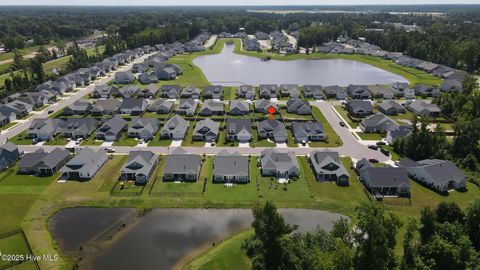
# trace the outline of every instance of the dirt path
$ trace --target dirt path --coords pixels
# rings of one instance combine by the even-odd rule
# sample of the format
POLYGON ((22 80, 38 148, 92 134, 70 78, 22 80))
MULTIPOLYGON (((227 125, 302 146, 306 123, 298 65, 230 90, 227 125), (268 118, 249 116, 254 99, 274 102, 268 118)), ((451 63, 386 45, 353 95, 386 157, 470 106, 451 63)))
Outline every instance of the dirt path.
MULTIPOLYGON (((37 51, 34 51, 27 54, 23 55, 23 58, 26 59, 30 59, 35 57, 38 53, 37 51)), ((13 62, 13 58, 5 60, 1 61, 0 60, 0 65, 8 64, 13 62)), ((52 51, 53 49, 57 49, 57 47, 55 46, 51 46, 47 47, 47 50, 52 51)))

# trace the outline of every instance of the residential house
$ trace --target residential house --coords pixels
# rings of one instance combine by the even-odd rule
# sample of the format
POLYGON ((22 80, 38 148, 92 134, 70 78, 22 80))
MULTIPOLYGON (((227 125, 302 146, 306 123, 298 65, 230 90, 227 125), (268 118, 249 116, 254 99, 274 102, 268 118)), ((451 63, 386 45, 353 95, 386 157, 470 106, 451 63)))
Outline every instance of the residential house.
POLYGON ((135 78, 132 72, 130 71, 126 71, 124 72, 116 72, 115 75, 115 83, 118 84, 126 84, 133 83, 135 79, 135 78))
POLYGON ((467 180, 466 176, 455 164, 450 161, 435 159, 429 159, 418 161, 417 162, 407 159, 402 159, 399 164, 400 166, 405 168, 409 176, 415 180, 439 192, 448 192, 448 190, 453 189, 461 190, 466 188, 467 180))
POLYGON ((413 134, 409 126, 399 126, 399 128, 394 130, 391 130, 387 131, 386 142, 390 145, 392 145, 396 139, 404 139, 413 134))
POLYGON ((120 88, 118 91, 118 96, 119 96, 123 98, 132 98, 136 96, 140 91, 140 88, 137 86, 127 86, 120 88))
POLYGON ((194 116, 196 112, 198 106, 198 102, 191 98, 187 98, 189 99, 180 99, 180 101, 178 106, 176 109, 176 113, 181 115, 194 116))
POLYGON ((64 120, 53 118, 54 119, 46 118, 36 118, 32 120, 32 121, 29 127, 26 131, 26 137, 29 138, 34 139, 34 138, 42 141, 46 141, 53 137, 59 133, 64 124, 64 120))
POLYGON ((423 116, 437 117, 440 116, 441 111, 439 107, 436 104, 428 103, 422 100, 416 100, 411 102, 407 105, 407 109, 413 113, 414 115, 423 116))
POLYGON ((60 148, 56 148, 50 152, 46 152, 42 149, 39 149, 34 152, 26 153, 20 160, 17 165, 18 167, 18 173, 23 174, 34 174, 44 176, 49 176, 53 175, 71 158, 70 153, 68 150, 60 148))
POLYGON ((149 85, 145 87, 138 93, 138 97, 141 97, 150 99, 155 98, 158 92, 159 92, 159 87, 154 84, 149 84, 149 85))
POLYGON ((226 150, 222 150, 216 155, 214 163, 213 172, 213 183, 249 183, 249 157, 240 155, 238 152, 230 152, 226 150))
POLYGON ((95 150, 88 148, 84 148, 77 151, 74 157, 67 162, 60 170, 60 171, 67 179, 78 180, 90 179, 94 177, 100 168, 105 164, 108 159, 106 150, 100 149, 95 151, 95 150))
POLYGON ((377 106, 378 110, 384 114, 389 115, 397 115, 401 113, 405 113, 405 109, 402 105, 397 102, 393 100, 385 100, 385 101, 378 103, 377 102, 377 106))
POLYGON ((187 86, 182 90, 181 95, 182 98, 190 98, 197 99, 200 97, 201 91, 200 89, 192 86, 187 86))
POLYGON ((249 114, 250 110, 250 106, 248 102, 239 100, 231 100, 229 104, 229 114, 232 115, 245 115, 249 114))
POLYGON ((245 38, 244 38, 242 43, 245 50, 248 51, 260 51, 261 49, 260 42, 259 44, 258 40, 247 37, 245 38))
POLYGON ((223 115, 224 113, 224 103, 220 101, 211 100, 207 100, 205 101, 204 101, 200 110, 199 114, 203 116, 219 115, 223 115))
POLYGON ((304 85, 303 88, 303 94, 305 98, 312 98, 317 100, 321 100, 326 99, 326 97, 324 93, 322 91, 322 86, 320 85, 304 85))
POLYGON ((83 138, 83 139, 87 138, 90 134, 96 130, 98 126, 98 121, 93 118, 69 118, 65 120, 63 125, 60 129, 63 137, 74 139, 83 138))
POLYGON ((259 87, 260 98, 267 99, 273 98, 277 98, 278 87, 277 85, 269 84, 260 84, 259 87))
POLYGON ((381 85, 374 85, 369 87, 369 90, 373 98, 377 98, 392 99, 395 97, 395 93, 389 88, 385 88, 385 86, 381 85))
POLYGON ((153 74, 143 73, 139 75, 138 80, 139 78, 140 83, 144 84, 148 84, 157 83, 159 79, 158 79, 157 75, 153 74))
POLYGON ((161 68, 156 68, 154 72, 158 79, 163 80, 173 80, 176 78, 177 74, 177 72, 171 67, 165 67, 161 68))
POLYGON ((438 97, 440 94, 440 90, 431 86, 422 84, 418 84, 414 87, 415 95, 420 96, 434 97, 438 97))
POLYGON ((278 112, 278 108, 277 104, 265 99, 261 99, 259 100, 255 100, 254 103, 254 110, 255 112, 264 113, 266 114, 270 112, 268 112, 268 108, 272 107, 275 108, 276 112, 278 112))
POLYGON ((376 113, 361 120, 360 126, 361 130, 366 133, 387 133, 388 131, 395 130, 399 128, 399 125, 392 119, 385 115, 381 113, 376 113))
POLYGON ((340 159, 338 152, 328 151, 314 151, 310 154, 309 158, 316 180, 320 182, 329 181, 335 181, 338 185, 345 186, 349 185, 349 174, 343 165, 340 159))
POLYGON ((359 171, 360 179, 364 184, 367 190, 372 194, 376 196, 410 196, 410 181, 409 177, 405 168, 391 167, 381 167, 365 166, 359 171))
POLYGON ((207 118, 197 122, 194 131, 193 130, 192 140, 201 141, 212 142, 216 141, 217 137, 219 133, 220 124, 208 118, 207 118))
POLYGON ((227 119, 226 122, 227 136, 227 140, 230 141, 238 141, 242 143, 245 143, 251 140, 252 136, 251 120, 249 119, 227 119))
POLYGON ((159 119, 155 118, 133 117, 135 118, 132 118, 130 126, 129 126, 127 131, 128 135, 128 137, 132 137, 145 140, 146 141, 151 140, 155 135, 160 126, 160 122, 159 119))
POLYGON ((18 160, 23 153, 19 151, 18 146, 12 143, 12 142, 7 141, 1 146, 0 147, 0 171, 2 171, 11 166, 18 160))
POLYGON ((287 139, 287 134, 285 124, 280 121, 275 119, 271 120, 270 119, 266 119, 257 123, 257 130, 259 139, 269 139, 277 143, 286 143, 287 139))
POLYGON ((174 104, 174 102, 173 101, 169 101, 165 99, 157 99, 159 100, 154 100, 149 106, 147 110, 150 112, 155 112, 159 114, 167 114, 171 112, 173 108, 174 104))
POLYGON ((176 140, 183 140, 186 136, 189 124, 185 119, 178 115, 176 115, 166 121, 160 132, 161 139, 162 138, 166 138, 176 140))
POLYGON ((350 97, 354 99, 371 99, 372 97, 367 85, 352 85, 352 84, 347 87, 347 92, 350 97))
POLYGON ((121 114, 138 115, 139 115, 146 111, 147 107, 148 107, 148 103, 145 99, 141 98, 135 99, 129 98, 125 98, 127 99, 123 99, 119 109, 121 114))
POLYGON ((67 116, 78 115, 86 115, 90 113, 93 107, 92 103, 84 99, 79 99, 63 109, 62 114, 67 116))
POLYGON ((0 111, 0 126, 4 126, 11 122, 16 120, 16 114, 12 112, 10 113, 4 113, 0 111))
POLYGON ((101 100, 97 100, 92 109, 91 110, 91 114, 94 116, 109 115, 114 114, 119 110, 121 103, 119 100, 112 98, 108 98, 110 99, 101 100))
POLYGON ((120 180, 124 181, 133 180, 137 184, 145 184, 149 181, 155 170, 158 161, 158 157, 154 153, 150 151, 131 151, 128 156, 126 164, 122 167, 120 176, 120 180))
POLYGON ((300 168, 296 157, 294 152, 285 152, 287 153, 280 152, 276 149, 272 148, 269 148, 261 152, 261 174, 264 176, 276 176, 277 178, 281 178, 298 177, 300 174, 300 168))
POLYGON ((118 116, 113 116, 113 117, 103 124, 96 132, 96 139, 99 140, 109 141, 110 142, 115 141, 120 137, 122 132, 126 130, 128 125, 128 122, 122 118, 118 116))
POLYGON ((237 92, 237 97, 240 98, 244 98, 250 100, 256 99, 255 98, 255 92, 253 86, 249 85, 242 85, 238 87, 237 92))
POLYGON ((181 91, 181 87, 178 85, 164 85, 162 86, 161 87, 161 97, 166 98, 173 99, 177 99, 175 98, 179 97, 181 91))
POLYGON ((221 99, 223 96, 223 88, 222 86, 218 86, 212 85, 214 86, 206 86, 204 92, 204 98, 213 99, 221 99))
POLYGON ((323 90, 325 94, 328 98, 334 98, 338 100, 343 100, 347 99, 348 95, 345 89, 344 89, 339 86, 336 85, 332 86, 328 86, 323 88, 323 90))
POLYGON ((463 90, 462 80, 452 79, 446 79, 448 80, 444 80, 440 86, 440 90, 443 92, 449 93, 454 92, 462 92, 463 90))
POLYGON ((326 137, 323 126, 321 123, 311 121, 301 122, 296 121, 291 123, 291 129, 296 143, 301 143, 305 144, 310 141, 325 141, 326 137))
POLYGON ((359 118, 365 117, 373 113, 373 109, 372 105, 370 101, 362 100, 351 100, 345 105, 346 109, 349 113, 351 116, 359 118))
POLYGON ((95 98, 110 98, 110 97, 118 95, 119 92, 118 87, 111 85, 96 85, 92 93, 92 97, 95 98))
POLYGON ((296 84, 281 84, 279 88, 281 96, 284 97, 298 98, 300 95, 299 86, 296 84))
POLYGON ((177 148, 169 155, 165 156, 165 165, 164 172, 163 181, 167 181, 194 182, 199 180, 200 169, 202 164, 202 160, 199 155, 189 154, 185 150, 181 148, 177 148))
POLYGON ((307 100, 303 100, 299 98, 293 98, 287 101, 287 112, 290 113, 302 115, 310 115, 311 113, 311 109, 310 104, 307 100))

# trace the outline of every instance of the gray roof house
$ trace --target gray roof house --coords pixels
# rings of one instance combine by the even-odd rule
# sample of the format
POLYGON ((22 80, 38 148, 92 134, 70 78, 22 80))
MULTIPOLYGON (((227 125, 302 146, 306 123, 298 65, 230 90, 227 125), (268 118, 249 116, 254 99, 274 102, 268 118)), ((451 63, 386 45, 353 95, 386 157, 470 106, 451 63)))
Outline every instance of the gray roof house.
POLYGON ((369 91, 371 92, 372 96, 372 97, 377 98, 392 99, 395 97, 395 93, 389 88, 386 88, 382 85, 374 85, 369 87, 369 91))
POLYGON ((92 103, 84 99, 79 99, 73 103, 63 109, 62 114, 65 115, 69 116, 74 115, 84 115, 89 114, 93 107, 92 103))
POLYGON ((251 100, 255 99, 255 92, 253 86, 249 85, 242 85, 238 87, 237 92, 237 97, 239 98, 243 98, 251 100))
POLYGON ((296 84, 281 84, 279 88, 281 96, 284 97, 298 98, 300 95, 299 86, 296 84))
POLYGON ((406 168, 408 175, 415 180, 439 192, 446 192, 451 189, 464 189, 466 186, 467 180, 466 176, 455 164, 450 161, 435 159, 428 159, 415 162, 415 161, 408 159, 402 159, 399 164, 400 167, 406 168))
POLYGON ((310 104, 307 100, 303 100, 299 98, 291 98, 291 99, 287 101, 287 112, 295 114, 304 115, 310 115, 311 113, 311 109, 310 104))
POLYGON ((222 86, 218 86, 215 85, 211 86, 206 86, 203 94, 204 98, 219 99, 221 99, 223 95, 223 88, 222 86))
POLYGON ((200 155, 188 154, 185 150, 181 148, 177 148, 169 155, 165 156, 165 164, 163 180, 166 181, 181 181, 194 182, 198 180, 202 161, 200 155))
POLYGON ((126 131, 128 124, 128 122, 122 118, 118 116, 113 116, 113 117, 103 124, 96 132, 96 139, 100 140, 109 141, 113 141, 117 140, 120 136, 122 131, 126 131))
POLYGON ((366 188, 372 195, 403 196, 410 196, 410 181, 409 177, 405 168, 389 167, 380 167, 366 166, 359 171, 360 179, 364 184, 366 188))
POLYGON ((233 141, 237 140, 240 142, 244 143, 249 142, 252 137, 251 119, 227 119, 226 122, 227 136, 227 140, 229 141, 233 141))
POLYGON ((197 99, 199 98, 201 93, 201 89, 197 88, 193 86, 187 86, 182 90, 181 94, 180 94, 182 98, 190 98, 197 99))
POLYGON ((185 137, 188 129, 189 123, 185 119, 178 115, 176 115, 171 118, 167 120, 161 130, 160 134, 161 138, 167 138, 175 140, 183 140, 185 137))
POLYGON ((60 130, 64 123, 64 121, 60 119, 54 119, 46 118, 44 119, 38 118, 33 120, 29 127, 26 131, 27 138, 35 138, 40 140, 45 141, 53 137, 60 132, 60 130))
POLYGON ((440 116, 440 108, 435 104, 428 103, 424 101, 420 100, 416 100, 411 102, 407 105, 407 109, 411 111, 413 114, 418 115, 425 116, 436 117, 440 116))
POLYGON ((442 84, 440 85, 440 89, 442 92, 446 92, 448 93, 458 91, 458 92, 462 92, 463 90, 462 80, 452 79, 446 79, 448 80, 444 80, 442 84))
POLYGON ((389 145, 392 145, 396 139, 402 139, 406 138, 411 135, 412 135, 412 132, 409 126, 399 126, 399 128, 394 130, 391 130, 387 132, 386 141, 389 145))
POLYGON ((159 114, 167 114, 171 112, 173 108, 174 104, 174 102, 173 101, 169 101, 165 99, 157 99, 159 100, 154 100, 149 106, 147 110, 150 112, 155 112, 159 114))
POLYGON ((193 132, 192 139, 197 141, 201 141, 212 142, 216 141, 219 131, 220 124, 208 118, 201 120, 196 123, 195 128, 193 132))
POLYGON ((74 139, 82 138, 86 138, 93 132, 97 129, 98 125, 98 121, 93 118, 69 118, 64 120, 65 121, 61 129, 62 136, 74 139))
POLYGON ((203 116, 218 115, 223 115, 224 113, 224 103, 219 101, 211 100, 205 100, 203 103, 201 108, 199 114, 203 116))
POLYGON ((381 113, 377 113, 375 114, 361 120, 360 126, 361 130, 366 133, 387 133, 388 131, 395 130, 399 128, 399 125, 393 120, 387 116, 381 113))
POLYGON ((138 94, 140 92, 140 88, 138 86, 132 85, 134 86, 125 86, 119 89, 118 92, 118 96, 122 97, 123 98, 131 98, 138 94))
POLYGON ((155 118, 133 117, 135 118, 132 118, 130 126, 129 126, 127 131, 128 133, 128 137, 133 137, 146 140, 147 141, 153 138, 155 135, 160 126, 160 122, 159 119, 155 118))
POLYGON ((177 105, 176 112, 177 114, 191 116, 195 115, 196 109, 197 111, 198 103, 194 99, 190 98, 186 99, 181 99, 178 106, 177 105))
POLYGON ((309 156, 310 163, 311 163, 316 180, 321 182, 326 181, 335 181, 339 185, 345 186, 349 184, 349 174, 343 165, 340 159, 338 152, 328 151, 313 151, 309 156))
POLYGON ((372 96, 368 88, 368 86, 364 85, 349 85, 347 88, 347 92, 350 97, 354 99, 370 99, 373 97, 372 96))
POLYGON ((139 75, 139 81, 143 84, 149 84, 156 83, 158 82, 158 78, 157 75, 153 74, 143 73, 139 75))
POLYGON ((365 117, 373 113, 373 107, 371 103, 371 102, 363 100, 350 100, 345 106, 350 115, 354 117, 365 117))
POLYGON ((249 114, 250 110, 250 106, 248 102, 239 100, 231 100, 229 106, 229 114, 232 115, 245 115, 249 114))
POLYGON ((145 87, 138 93, 138 97, 142 97, 151 99, 152 98, 156 97, 156 96, 159 91, 159 87, 154 84, 150 84, 145 87))
POLYGON ((145 99, 141 98, 136 99, 126 98, 127 99, 123 99, 119 109, 121 114, 139 115, 146 111, 147 107, 148 107, 148 103, 145 99))
POLYGON ((260 84, 259 87, 260 98, 266 99, 275 98, 277 97, 278 87, 277 85, 269 84, 260 84))
POLYGON ((320 85, 304 85, 303 88, 303 94, 305 98, 313 98, 317 100, 321 100, 326 98, 325 94, 322 91, 322 86, 320 85))
POLYGON ((298 122, 296 121, 291 123, 291 129, 296 143, 306 143, 310 141, 325 141, 326 137, 323 126, 321 123, 310 121, 302 122, 298 122))
POLYGON ((180 94, 181 91, 181 87, 178 85, 165 85, 161 86, 161 97, 172 99, 173 99, 177 98, 180 94))
POLYGON ((108 159, 106 151, 102 149, 96 150, 96 151, 90 148, 83 148, 76 152, 75 156, 66 163, 59 171, 68 179, 76 180, 89 179, 93 178, 100 168, 105 164, 108 159))
POLYGON ((335 86, 330 86, 324 87, 324 89, 323 90, 328 98, 335 98, 338 100, 345 100, 348 96, 347 92, 342 88, 340 86, 334 85, 335 86))
POLYGON ((158 78, 158 79, 163 80, 173 80, 176 78, 177 74, 177 73, 173 68, 169 67, 165 67, 161 68, 156 68, 154 72, 158 78))
POLYGON ((149 151, 131 151, 128 156, 126 164, 122 167, 120 176, 120 180, 126 181, 127 180, 132 180, 139 184, 144 184, 148 182, 154 172, 155 168, 157 164, 158 158, 153 152, 149 151))
POLYGON ((68 150, 60 148, 56 148, 47 154, 43 149, 39 149, 34 152, 26 153, 20 160, 17 165, 18 167, 18 173, 25 174, 35 174, 43 176, 50 176, 54 174, 71 158, 70 153, 68 150))
POLYGON ((118 84, 127 84, 131 83, 136 79, 131 71, 127 71, 125 72, 116 72, 115 75, 115 83, 118 84))
POLYGON ((118 94, 118 87, 117 87, 113 85, 96 85, 92 93, 92 97, 95 98, 108 98, 112 96, 114 96, 118 94))
POLYGON ((402 105, 397 102, 393 100, 386 100, 380 103, 377 103, 377 107, 379 111, 387 115, 397 115, 401 113, 405 113, 405 109, 402 105))
POLYGON ((20 157, 22 153, 19 151, 18 146, 8 141, 6 143, 1 146, 0 147, 0 171, 2 171, 9 167, 17 161, 20 157))
POLYGON ((434 97, 438 97, 440 94, 440 90, 437 88, 432 87, 432 86, 420 84, 418 84, 414 87, 415 95, 421 96, 434 97))
POLYGON ((277 143, 285 143, 287 140, 287 134, 285 126, 281 121, 273 119, 274 120, 267 119, 257 123, 257 127, 258 137, 261 139, 270 139, 277 143))
POLYGON ((281 153, 277 150, 273 148, 269 148, 261 152, 261 174, 264 176, 275 176, 279 178, 298 177, 300 174, 300 168, 296 157, 294 152, 281 153))
POLYGON ((97 100, 92 109, 91 112, 92 115, 97 116, 110 114, 114 114, 115 113, 119 110, 121 103, 119 100, 112 98, 108 99, 102 100, 97 100))
POLYGON ((249 157, 240 155, 238 152, 230 152, 224 149, 217 154, 215 158, 213 170, 213 179, 212 179, 214 183, 249 183, 249 157))
POLYGON ((268 109, 269 107, 273 107, 277 110, 275 111, 278 112, 278 108, 277 104, 265 99, 261 99, 259 100, 255 100, 254 103, 254 110, 255 112, 266 113, 264 114, 268 113, 268 109))

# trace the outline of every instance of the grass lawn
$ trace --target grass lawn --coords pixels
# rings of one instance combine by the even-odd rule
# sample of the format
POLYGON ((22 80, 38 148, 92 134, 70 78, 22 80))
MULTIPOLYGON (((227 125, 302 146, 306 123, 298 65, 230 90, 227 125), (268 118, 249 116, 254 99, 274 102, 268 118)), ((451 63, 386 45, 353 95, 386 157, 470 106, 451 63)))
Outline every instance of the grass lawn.
POLYGON ((201 147, 205 146, 205 141, 193 141, 192 139, 195 126, 196 123, 194 123, 190 125, 186 136, 182 142, 181 146, 192 146, 201 147))
POLYGON ((38 196, 33 194, 1 194, 0 199, 0 210, 1 216, 0 229, 0 233, 2 233, 16 229, 20 228, 23 220, 28 211, 34 202, 37 200, 38 196))
POLYGON ((219 147, 237 147, 239 146, 239 142, 237 141, 228 141, 226 140, 226 136, 227 130, 224 128, 225 129, 221 130, 218 136, 217 145, 219 147))
POLYGON ((259 139, 258 135, 258 131, 255 129, 253 129, 252 136, 252 140, 250 143, 250 147, 275 147, 276 145, 276 143, 268 140, 266 139, 259 139))
POLYGON ((314 119, 312 115, 302 115, 290 113, 287 112, 286 108, 281 108, 280 110, 281 116, 282 114, 283 119, 293 119, 298 120, 296 119, 307 120, 312 120, 314 119))
POLYGON ((52 176, 43 177, 31 175, 21 174, 17 174, 17 167, 15 166, 0 173, 0 194, 39 194, 49 185, 60 177, 60 173, 57 173, 52 176))
POLYGON ((327 137, 326 141, 312 142, 308 143, 310 147, 338 147, 343 145, 343 142, 333 129, 330 124, 326 119, 325 117, 318 107, 312 106, 312 113, 314 117, 317 121, 318 122, 322 124, 324 128, 324 132, 327 137))
POLYGON ((120 195, 118 196, 127 195, 136 195, 140 196, 142 193, 144 189, 144 185, 136 185, 134 181, 119 181, 118 183, 114 183, 115 187, 112 193, 112 195, 120 195))
POLYGON ((357 135, 363 140, 382 140, 384 137, 384 135, 379 133, 369 133, 357 132, 357 135))
POLYGON ((248 230, 238 234, 237 234, 223 241, 203 254, 196 258, 185 267, 185 270, 217 270, 221 269, 238 270, 243 270, 251 268, 250 262, 244 251, 241 248, 242 243, 253 234, 253 230, 248 230))
POLYGON ((123 132, 121 136, 118 140, 113 143, 113 146, 135 146, 137 145, 139 140, 136 138, 130 138, 126 132, 123 132))
POLYGON ((68 139, 60 135, 56 135, 53 139, 44 143, 44 145, 57 146, 62 146, 66 145, 69 141, 70 140, 66 140, 68 139))
POLYGON ((152 141, 151 139, 148 143, 148 146, 164 146, 166 147, 171 145, 172 141, 171 139, 160 139, 156 136, 152 141))
MULTIPOLYGON (((27 244, 23 235, 21 232, 19 232, 4 238, 0 238, 0 249, 3 255, 4 254, 14 254, 23 255, 30 254, 29 250, 28 249, 27 244)), ((0 268, 2 268, 11 263, 5 260, 0 260, 0 268)))
POLYGON ((167 119, 168 115, 170 114, 166 113, 168 114, 160 114, 153 112, 145 112, 142 116, 142 117, 149 118, 156 118, 167 119))
POLYGON ((30 139, 26 138, 26 134, 25 131, 22 132, 8 139, 11 142, 17 145, 31 145, 32 143, 32 139, 30 139))
POLYGON ((342 105, 334 105, 334 107, 336 110, 345 120, 350 126, 352 128, 356 128, 359 126, 359 122, 355 122, 350 119, 348 115, 348 113, 342 105))
POLYGON ((89 137, 83 140, 82 141, 80 144, 82 146, 100 146, 105 141, 101 140, 96 140, 95 135, 95 133, 92 133, 89 137))
POLYGON ((298 147, 298 144, 296 143, 292 133, 291 129, 287 129, 287 146, 290 147, 298 147))
POLYGON ((224 101, 225 100, 234 100, 236 99, 236 95, 237 87, 224 87, 223 92, 224 101))
POLYGON ((13 121, 15 122, 11 122, 7 124, 2 126, 1 128, 0 126, 0 130, 5 130, 16 125, 18 122, 13 121))
POLYGON ((398 124, 403 125, 407 125, 407 121, 410 122, 411 122, 414 116, 413 113, 407 110, 405 111, 407 112, 396 115, 390 115, 389 117, 395 120, 398 124))

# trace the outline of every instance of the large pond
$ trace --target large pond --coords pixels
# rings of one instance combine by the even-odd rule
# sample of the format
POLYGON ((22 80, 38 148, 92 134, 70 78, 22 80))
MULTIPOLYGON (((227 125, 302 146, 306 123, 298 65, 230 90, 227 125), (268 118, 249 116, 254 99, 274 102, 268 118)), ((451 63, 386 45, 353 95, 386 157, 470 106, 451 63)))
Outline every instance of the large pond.
POLYGON ((241 55, 233 53, 234 45, 230 44, 225 44, 225 46, 220 54, 206 55, 200 56, 194 59, 192 63, 201 68, 209 82, 213 84, 229 86, 234 86, 242 84, 256 85, 263 84, 295 84, 306 85, 310 84, 346 86, 350 84, 361 84, 365 85, 384 84, 390 84, 396 82, 408 82, 405 78, 373 66, 356 61, 336 59, 300 60, 278 61, 263 61, 258 58, 241 55))
MULTIPOLYGON (((249 227, 253 219, 250 209, 155 209, 144 216, 132 219, 136 214, 136 210, 130 209, 72 208, 63 210, 58 213, 49 220, 49 229, 63 252, 67 254, 78 251, 81 246, 91 254, 82 260, 80 269, 140 269, 144 270, 153 269, 171 269, 183 258, 194 251, 206 246, 211 246, 213 242, 238 231, 249 227), (132 225, 125 224, 129 218, 132 225)), ((331 229, 333 222, 343 215, 317 210, 295 209, 280 209, 279 211, 288 223, 298 225, 298 232, 314 231, 318 226, 327 230, 331 229)))

